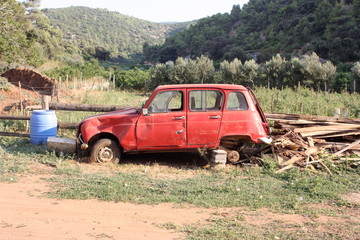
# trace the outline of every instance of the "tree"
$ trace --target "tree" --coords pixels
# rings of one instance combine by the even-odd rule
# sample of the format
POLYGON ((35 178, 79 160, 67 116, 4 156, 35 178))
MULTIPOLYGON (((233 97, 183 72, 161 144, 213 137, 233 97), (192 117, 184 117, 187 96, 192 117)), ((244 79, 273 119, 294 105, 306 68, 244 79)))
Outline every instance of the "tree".
POLYGON ((302 71, 304 75, 306 85, 312 87, 316 87, 321 90, 321 85, 323 86, 323 90, 327 91, 329 87, 334 79, 336 74, 336 68, 330 61, 326 61, 322 59, 319 58, 317 54, 313 52, 311 55, 305 55, 303 61, 303 67, 302 71))
POLYGON ((243 65, 243 72, 244 78, 245 76, 244 82, 250 84, 252 88, 253 87, 255 86, 254 80, 258 74, 258 70, 259 66, 258 65, 253 58, 252 60, 246 61, 245 62, 243 65))
POLYGON ((353 83, 352 86, 353 92, 360 92, 360 62, 356 62, 352 68, 351 69, 353 83))
POLYGON ((287 74, 286 73, 286 68, 287 60, 279 54, 274 55, 269 61, 265 62, 264 66, 264 70, 267 77, 267 84, 268 88, 275 87, 282 87, 284 84, 284 79, 287 74))
POLYGON ((235 58, 232 62, 230 62, 226 60, 220 63, 220 73, 221 71, 222 78, 225 83, 240 84, 241 84, 241 80, 244 79, 244 78, 242 70, 242 63, 239 59, 235 58))
POLYGON ((167 70, 167 66, 164 64, 158 64, 155 66, 150 68, 150 82, 148 86, 149 89, 152 90, 156 88, 158 86, 164 84, 169 84, 169 78, 167 70))
POLYGON ((25 10, 23 6, 15 0, 4 0, 0 2, 1 15, 0 22, 0 61, 6 62, 8 63, 13 62, 26 63, 28 57, 31 53, 29 52, 29 48, 31 48, 31 43, 27 39, 26 33, 29 26, 29 22, 25 18, 25 10))
POLYGON ((212 83, 213 81, 214 74, 215 70, 214 66, 213 61, 208 58, 208 57, 201 55, 201 56, 196 58, 196 68, 198 73, 198 77, 195 81, 199 83, 212 83))

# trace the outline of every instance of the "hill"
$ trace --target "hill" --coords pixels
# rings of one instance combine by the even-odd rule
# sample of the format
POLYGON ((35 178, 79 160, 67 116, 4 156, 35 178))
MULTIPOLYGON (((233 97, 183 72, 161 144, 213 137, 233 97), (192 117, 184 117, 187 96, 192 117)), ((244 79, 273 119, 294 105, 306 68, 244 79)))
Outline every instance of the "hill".
POLYGON ((179 57, 207 55, 214 60, 230 60, 237 58, 242 60, 255 59, 259 62, 266 61, 278 53, 287 56, 301 55, 314 51, 321 57, 337 63, 341 62, 358 61, 360 57, 360 2, 355 0, 296 0, 292 1, 278 0, 251 0, 241 8, 238 4, 234 6, 230 13, 218 14, 202 19, 187 29, 167 38, 163 45, 149 46, 144 50, 146 58, 151 61, 159 61, 174 60, 179 57))
POLYGON ((151 45, 164 43, 165 38, 186 27, 190 23, 156 23, 139 19, 104 9, 96 9, 85 7, 71 7, 59 9, 45 9, 41 11, 47 16, 52 26, 62 30, 64 39, 77 45, 87 53, 91 55, 98 55, 99 58, 105 60, 110 57, 113 58, 119 56, 127 58, 132 55, 142 53, 143 44, 146 42, 151 45))

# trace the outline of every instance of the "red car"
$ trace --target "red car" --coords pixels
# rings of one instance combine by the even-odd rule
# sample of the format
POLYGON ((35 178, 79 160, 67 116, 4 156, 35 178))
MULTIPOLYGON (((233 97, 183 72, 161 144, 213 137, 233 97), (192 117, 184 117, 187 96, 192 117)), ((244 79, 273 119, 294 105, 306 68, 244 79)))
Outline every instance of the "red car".
POLYGON ((267 136, 270 132, 266 119, 251 89, 239 85, 217 84, 189 84, 185 85, 167 85, 157 87, 142 109, 131 108, 97 115, 85 119, 79 124, 78 137, 82 150, 90 150, 90 162, 109 162, 118 163, 123 152, 147 152, 197 150, 198 148, 236 150, 245 142, 251 141, 255 143, 270 143, 271 139, 267 136))

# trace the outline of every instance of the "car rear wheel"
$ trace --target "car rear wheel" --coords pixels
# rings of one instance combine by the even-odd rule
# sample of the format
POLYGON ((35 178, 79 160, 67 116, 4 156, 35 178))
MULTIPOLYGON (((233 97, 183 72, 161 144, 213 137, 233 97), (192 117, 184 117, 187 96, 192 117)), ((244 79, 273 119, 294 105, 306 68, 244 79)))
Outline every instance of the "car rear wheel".
POLYGON ((90 154, 90 163, 96 163, 94 162, 105 163, 109 163, 118 164, 120 160, 121 155, 119 146, 112 140, 108 139, 100 139, 92 146, 90 154))

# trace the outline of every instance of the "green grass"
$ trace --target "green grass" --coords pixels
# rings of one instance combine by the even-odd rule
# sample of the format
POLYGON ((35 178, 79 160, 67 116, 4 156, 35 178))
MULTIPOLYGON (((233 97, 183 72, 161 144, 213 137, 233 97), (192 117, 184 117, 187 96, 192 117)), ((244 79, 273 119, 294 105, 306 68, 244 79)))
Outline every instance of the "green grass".
POLYGON ((223 217, 210 219, 210 223, 203 226, 173 226, 173 229, 182 232, 186 233, 188 240, 216 240, 220 239, 227 240, 266 240, 287 239, 292 240, 303 239, 307 240, 318 239, 358 239, 360 232, 360 223, 355 221, 347 222, 348 223, 332 221, 321 223, 310 221, 304 223, 290 224, 280 220, 266 221, 266 219, 259 219, 259 223, 255 224, 251 224, 245 221, 243 213, 236 212, 230 217, 223 217), (264 224, 260 222, 264 220, 264 224))
POLYGON ((25 138, 21 139, 20 138, 0 137, 0 181, 7 181, 11 182, 16 181, 23 174, 28 174, 31 164, 38 163, 48 165, 59 169, 63 168, 67 166, 67 160, 74 159, 72 156, 64 156, 58 157, 52 152, 47 152, 46 146, 42 145, 34 145, 30 143, 30 140, 25 138))
POLYGON ((268 113, 288 113, 309 115, 328 116, 333 116, 335 112, 335 108, 341 108, 339 109, 349 108, 349 118, 360 118, 360 94, 351 94, 346 92, 340 93, 317 92, 311 89, 300 87, 295 90, 288 88, 282 90, 276 89, 268 89, 264 87, 259 87, 254 91, 264 111, 268 113))
POLYGON ((329 200, 342 203, 341 195, 348 192, 360 192, 360 182, 357 170, 344 171, 342 175, 315 175, 310 173, 304 174, 296 170, 282 175, 276 175, 261 173, 262 169, 254 169, 248 172, 235 168, 229 172, 213 172, 209 174, 208 170, 204 170, 193 177, 182 179, 153 178, 145 173, 137 173, 119 172, 113 175, 101 173, 91 174, 81 174, 77 171, 73 174, 62 175, 52 178, 50 182, 55 182, 54 189, 49 193, 49 197, 77 199, 97 199, 107 201, 131 202, 142 204, 157 204, 161 203, 190 204, 202 207, 247 207, 252 209, 267 208, 279 211, 296 211, 310 203, 319 203, 329 200))

